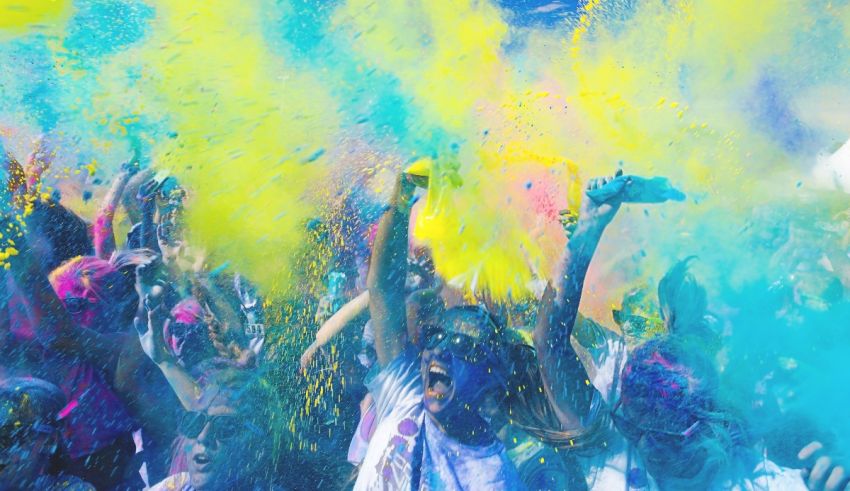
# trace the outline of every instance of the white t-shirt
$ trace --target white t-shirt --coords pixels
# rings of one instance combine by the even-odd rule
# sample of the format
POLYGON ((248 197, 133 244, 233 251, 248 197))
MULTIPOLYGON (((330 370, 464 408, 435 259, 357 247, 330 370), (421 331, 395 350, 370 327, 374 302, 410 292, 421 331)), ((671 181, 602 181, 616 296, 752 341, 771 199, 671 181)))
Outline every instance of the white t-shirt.
POLYGON ((355 491, 376 490, 404 490, 417 489, 462 490, 471 489, 510 490, 523 489, 522 483, 503 446, 498 440, 486 446, 473 446, 461 444, 441 431, 426 414, 422 401, 423 395, 419 353, 410 346, 366 384, 374 398, 377 426, 368 448, 354 487, 355 491))

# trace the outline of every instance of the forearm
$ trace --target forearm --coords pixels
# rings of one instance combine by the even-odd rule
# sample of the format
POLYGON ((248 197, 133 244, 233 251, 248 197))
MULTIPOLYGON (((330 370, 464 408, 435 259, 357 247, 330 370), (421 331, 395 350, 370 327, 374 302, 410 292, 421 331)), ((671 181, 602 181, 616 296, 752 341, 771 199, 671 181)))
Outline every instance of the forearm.
POLYGON ((157 363, 157 365, 163 374, 184 408, 188 411, 196 411, 204 408, 199 407, 202 391, 200 386, 196 380, 187 372, 185 368, 179 365, 173 360, 167 360, 157 363))
POLYGON ((403 207, 391 206, 381 219, 374 246, 367 283, 370 298, 369 305, 375 336, 375 345, 379 363, 384 365, 397 356, 404 348, 406 329, 404 286, 406 277, 409 210, 403 207))
POLYGON ((340 333, 352 320, 366 309, 369 305, 369 292, 368 289, 347 303, 324 323, 316 333, 315 347, 320 347, 325 345, 334 337, 340 333))
POLYGON ((140 230, 140 247, 156 251, 158 254, 160 250, 158 245, 156 227, 154 218, 156 209, 154 202, 146 202, 142 204, 142 216, 140 230))
POLYGON ((579 225, 566 248, 564 270, 558 281, 557 290, 549 286, 544 294, 534 335, 535 345, 547 395, 553 405, 563 427, 577 427, 589 408, 593 389, 587 380, 587 373, 570 340, 577 317, 584 281, 592 258, 602 234, 603 228, 579 225))
POLYGON ((93 232, 93 239, 96 256, 105 259, 116 249, 116 245, 113 225, 115 213, 124 190, 130 178, 130 173, 126 171, 122 171, 116 178, 104 199, 96 217, 93 232))

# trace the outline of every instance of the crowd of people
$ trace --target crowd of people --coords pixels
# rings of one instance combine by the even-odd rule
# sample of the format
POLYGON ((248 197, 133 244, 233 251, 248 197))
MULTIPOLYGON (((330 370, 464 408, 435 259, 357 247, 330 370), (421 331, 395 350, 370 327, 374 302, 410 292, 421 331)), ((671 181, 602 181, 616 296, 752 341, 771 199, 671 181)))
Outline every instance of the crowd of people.
MULTIPOLYGON (((820 432, 802 439, 792 455, 725 401, 719 388, 723 377, 721 326, 736 320, 710 313, 707 291, 689 270, 692 257, 674 264, 657 286, 628 291, 611 323, 579 314, 586 274, 607 227, 629 201, 636 176, 617 174, 588 181, 579 211, 564 216, 566 242, 561 273, 533 299, 505 302, 458 291, 437 274, 427 249, 410 245, 411 210, 427 180, 400 172, 389 205, 349 227, 359 240, 331 252, 325 293, 303 301, 314 308, 314 338, 299 354, 273 350, 271 335, 287 336, 292 326, 270 326, 272 306, 244 276, 225 265, 211 269, 200 247, 188 243, 183 216, 188 193, 175 178, 140 168, 136 155, 121 168, 91 221, 74 214, 44 188, 40 179, 50 164, 50 152, 37 148, 24 165, 6 154, 8 213, 0 229, 14 249, 2 274, 0 314, 0 489, 136 490, 386 489, 672 490, 849 489, 850 475, 820 432), (308 438, 271 408, 302 404, 269 389, 269 385, 299 387, 323 369, 346 373, 321 395, 335 404, 314 404, 309 438, 323 446, 297 444, 308 438), (116 238, 115 215, 121 206, 132 225, 123 241, 116 238)), ((800 282, 791 286, 788 307, 844 295, 839 278, 814 295, 800 282)), ((761 391, 768 411, 773 393, 761 391)), ((796 258, 795 266, 819 262, 796 258)))

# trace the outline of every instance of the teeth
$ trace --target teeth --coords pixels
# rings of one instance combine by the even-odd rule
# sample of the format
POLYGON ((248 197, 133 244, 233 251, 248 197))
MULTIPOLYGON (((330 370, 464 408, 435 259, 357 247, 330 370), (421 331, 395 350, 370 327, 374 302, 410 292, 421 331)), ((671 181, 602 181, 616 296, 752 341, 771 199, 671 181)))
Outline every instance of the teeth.
POLYGON ((433 374, 437 374, 445 376, 449 376, 446 370, 441 367, 434 365, 432 365, 429 370, 429 372, 433 374))

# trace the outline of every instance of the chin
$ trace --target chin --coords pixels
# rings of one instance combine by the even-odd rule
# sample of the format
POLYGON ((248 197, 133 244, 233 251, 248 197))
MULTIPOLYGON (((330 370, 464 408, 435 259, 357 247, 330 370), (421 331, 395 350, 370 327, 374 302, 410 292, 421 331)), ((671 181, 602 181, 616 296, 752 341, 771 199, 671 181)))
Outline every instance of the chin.
POLYGON ((213 475, 209 473, 190 473, 190 481, 193 488, 199 491, 213 489, 213 484, 215 480, 213 475))
POLYGON ((453 397, 451 395, 440 398, 440 396, 429 395, 426 388, 426 393, 423 397, 423 403, 426 410, 430 413, 436 415, 447 413, 452 406, 453 397))

